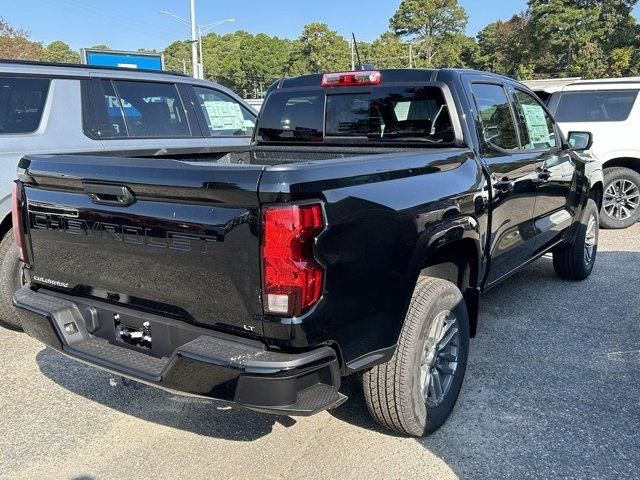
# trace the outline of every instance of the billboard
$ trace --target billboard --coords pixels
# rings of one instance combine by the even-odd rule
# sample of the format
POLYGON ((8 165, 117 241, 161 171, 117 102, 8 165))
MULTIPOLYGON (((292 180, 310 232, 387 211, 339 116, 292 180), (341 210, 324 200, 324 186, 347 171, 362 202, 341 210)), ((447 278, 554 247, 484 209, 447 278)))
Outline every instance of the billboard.
POLYGON ((164 69, 164 62, 162 54, 156 53, 148 53, 93 49, 82 49, 81 53, 83 63, 89 65, 138 69, 154 70, 161 71, 164 69))

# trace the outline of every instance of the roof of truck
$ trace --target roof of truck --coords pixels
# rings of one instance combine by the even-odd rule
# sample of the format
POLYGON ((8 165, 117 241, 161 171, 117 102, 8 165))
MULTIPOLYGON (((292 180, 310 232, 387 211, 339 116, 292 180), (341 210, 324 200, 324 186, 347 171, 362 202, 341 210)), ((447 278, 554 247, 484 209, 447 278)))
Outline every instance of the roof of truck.
MULTIPOLYGON (((518 80, 499 74, 490 72, 459 68, 439 68, 387 69, 376 69, 371 70, 383 73, 384 82, 414 82, 437 81, 440 73, 447 73, 451 75, 473 74, 496 77, 513 82, 518 82, 518 80)), ((269 89, 309 87, 319 87, 324 73, 316 73, 293 77, 287 77, 277 81, 269 89)))

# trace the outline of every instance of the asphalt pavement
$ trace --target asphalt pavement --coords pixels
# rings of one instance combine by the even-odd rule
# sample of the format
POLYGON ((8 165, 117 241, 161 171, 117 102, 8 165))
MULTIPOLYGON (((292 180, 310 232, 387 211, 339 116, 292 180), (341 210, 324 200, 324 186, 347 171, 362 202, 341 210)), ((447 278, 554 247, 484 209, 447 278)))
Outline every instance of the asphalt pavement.
POLYGON ((109 375, 66 358, 25 336, 0 329, 0 479, 119 479, 140 478, 169 479, 341 479, 558 478, 604 479, 639 478, 640 466, 640 224, 626 231, 602 231, 596 268, 588 281, 576 283, 556 278, 550 259, 544 257, 483 297, 478 337, 472 341, 469 364, 460 399, 449 421, 435 434, 422 440, 398 437, 381 429, 368 417, 356 378, 346 381, 342 389, 351 399, 340 408, 308 418, 274 417, 211 401, 182 397, 137 384, 110 384, 109 375))

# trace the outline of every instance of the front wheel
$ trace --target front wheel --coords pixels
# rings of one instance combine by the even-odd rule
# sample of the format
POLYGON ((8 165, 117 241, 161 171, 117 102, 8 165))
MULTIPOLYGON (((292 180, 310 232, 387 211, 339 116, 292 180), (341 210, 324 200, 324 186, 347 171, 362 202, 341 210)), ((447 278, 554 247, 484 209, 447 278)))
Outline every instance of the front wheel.
POLYGON ((591 273, 596 260, 599 230, 599 223, 597 206, 594 200, 589 199, 583 213, 574 242, 570 244, 562 246, 553 251, 553 264, 557 275, 563 278, 574 280, 585 280, 591 273))
POLYGON ((436 431, 447 419, 454 407, 462 385, 467 362, 469 343, 469 323, 466 307, 461 292, 453 283, 440 279, 421 276, 416 285, 411 302, 394 355, 390 361, 374 367, 363 375, 363 386, 365 399, 369 412, 383 426, 406 435, 420 437, 436 431))
POLYGON ((622 229, 627 228, 636 223, 640 218, 640 174, 637 172, 628 168, 620 167, 613 167, 604 170, 605 183, 602 209, 600 213, 600 224, 603 228, 610 229, 622 229))

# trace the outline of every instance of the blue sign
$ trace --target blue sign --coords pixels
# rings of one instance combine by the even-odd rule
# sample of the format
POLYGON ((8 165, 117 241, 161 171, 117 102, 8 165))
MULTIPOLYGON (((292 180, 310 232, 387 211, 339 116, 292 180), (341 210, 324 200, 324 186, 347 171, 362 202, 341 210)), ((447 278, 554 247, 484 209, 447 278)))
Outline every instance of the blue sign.
POLYGON ((106 50, 99 50, 83 49, 83 55, 84 63, 89 65, 126 68, 163 71, 163 59, 161 54, 153 54, 134 52, 126 52, 106 50))

